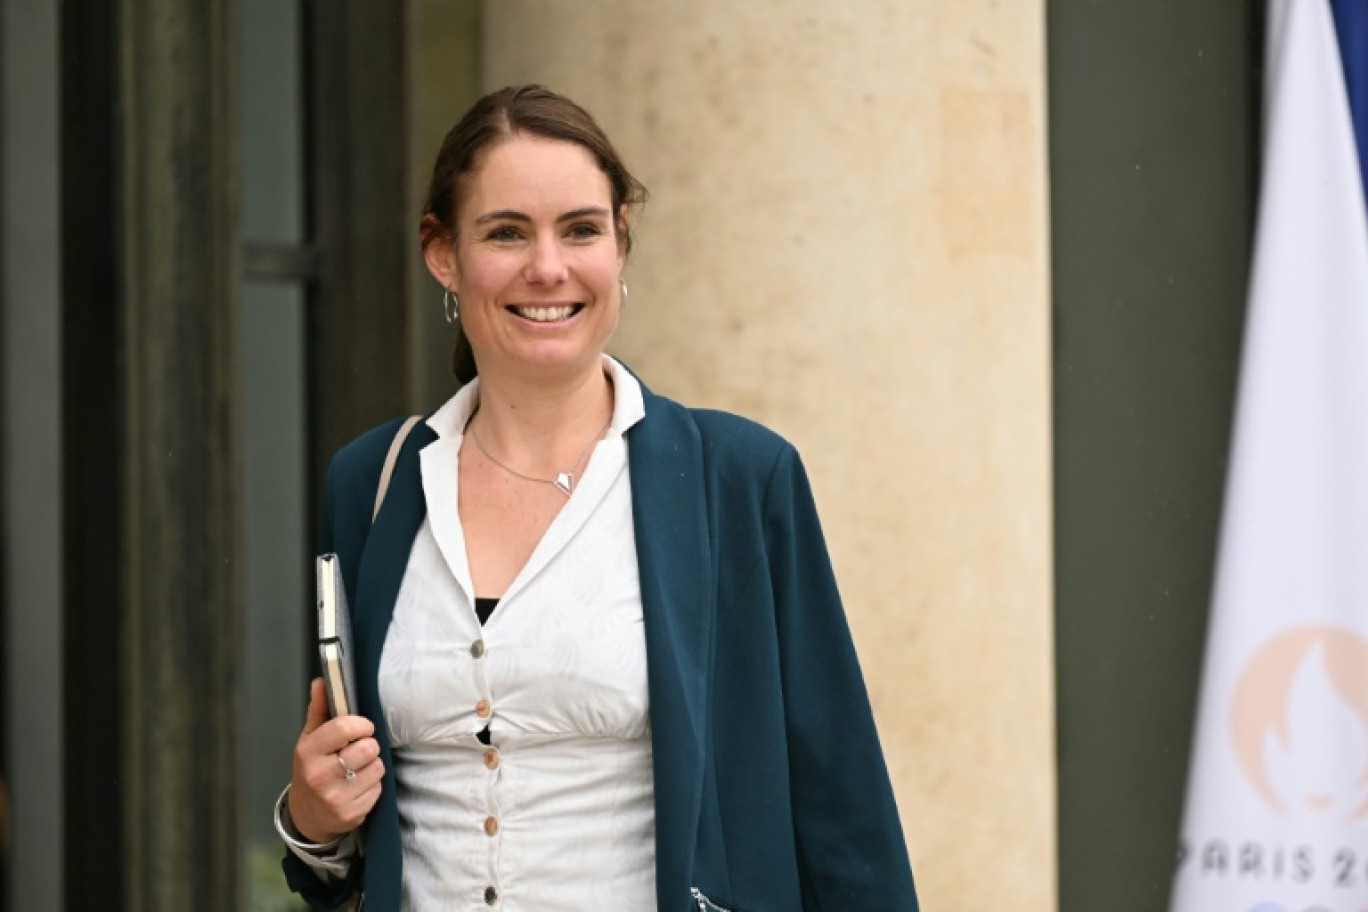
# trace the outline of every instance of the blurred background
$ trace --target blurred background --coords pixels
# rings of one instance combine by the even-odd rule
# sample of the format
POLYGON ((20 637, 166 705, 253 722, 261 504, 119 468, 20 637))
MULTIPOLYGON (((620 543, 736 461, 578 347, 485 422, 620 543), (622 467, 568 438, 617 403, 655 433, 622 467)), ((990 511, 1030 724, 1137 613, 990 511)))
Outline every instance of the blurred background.
POLYGON ((287 777, 314 664, 309 573, 321 475, 334 448, 385 418, 432 409, 453 392, 439 291, 421 268, 416 227, 439 139, 481 92, 514 82, 540 81, 586 105, 651 191, 627 274, 632 296, 612 350, 660 394, 747 414, 792 439, 807 461, 880 724, 925 909, 1139 912, 1164 908, 1173 871, 1238 359, 1258 165, 1261 5, 1210 0, 788 0, 552 3, 548 0, 0 0, 0 320, 4 545, 0 698, 4 908, 19 910, 289 910, 270 810, 287 777))

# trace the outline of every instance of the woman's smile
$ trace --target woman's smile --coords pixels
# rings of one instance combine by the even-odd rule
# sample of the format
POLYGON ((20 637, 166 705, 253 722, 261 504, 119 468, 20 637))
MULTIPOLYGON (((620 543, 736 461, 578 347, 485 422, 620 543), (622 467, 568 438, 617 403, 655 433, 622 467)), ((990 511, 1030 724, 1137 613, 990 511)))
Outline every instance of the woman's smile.
POLYGON ((569 303, 563 304, 519 304, 506 305, 505 310, 517 317, 525 321, 537 324, 567 324, 584 310, 584 305, 579 303, 569 303))

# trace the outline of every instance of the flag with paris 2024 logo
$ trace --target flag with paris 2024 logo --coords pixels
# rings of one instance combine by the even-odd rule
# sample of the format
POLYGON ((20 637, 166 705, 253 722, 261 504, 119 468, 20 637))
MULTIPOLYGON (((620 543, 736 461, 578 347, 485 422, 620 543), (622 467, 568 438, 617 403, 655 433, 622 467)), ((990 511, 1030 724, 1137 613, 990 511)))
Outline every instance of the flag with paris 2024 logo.
POLYGON ((1262 176, 1237 403, 1201 692, 1170 912, 1368 912, 1368 204, 1362 159, 1368 147, 1368 0, 1269 0, 1265 54, 1262 176))

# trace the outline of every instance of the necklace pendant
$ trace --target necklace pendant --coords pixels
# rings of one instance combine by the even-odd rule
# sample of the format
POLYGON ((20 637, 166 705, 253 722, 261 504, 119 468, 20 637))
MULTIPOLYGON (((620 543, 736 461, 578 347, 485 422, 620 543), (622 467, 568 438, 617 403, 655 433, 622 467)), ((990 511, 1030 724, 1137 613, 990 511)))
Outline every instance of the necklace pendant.
POLYGON ((552 482, 553 486, 567 497, 571 496, 573 490, 574 480, 573 473, 565 472, 557 474, 556 478, 552 482))

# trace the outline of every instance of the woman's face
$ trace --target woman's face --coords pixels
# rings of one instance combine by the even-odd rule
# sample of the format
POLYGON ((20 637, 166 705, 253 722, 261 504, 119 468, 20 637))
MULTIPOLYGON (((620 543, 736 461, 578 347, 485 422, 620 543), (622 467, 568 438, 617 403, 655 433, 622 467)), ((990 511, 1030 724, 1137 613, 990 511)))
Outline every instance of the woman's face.
POLYGON ((437 280, 460 295, 460 319, 483 375, 505 375, 524 379, 553 378, 599 368, 601 355, 617 324, 620 306, 619 277, 624 260, 612 207, 609 182, 588 151, 576 144, 534 137, 515 136, 490 148, 468 180, 458 214, 455 243, 434 242, 428 246, 427 263, 437 280))

